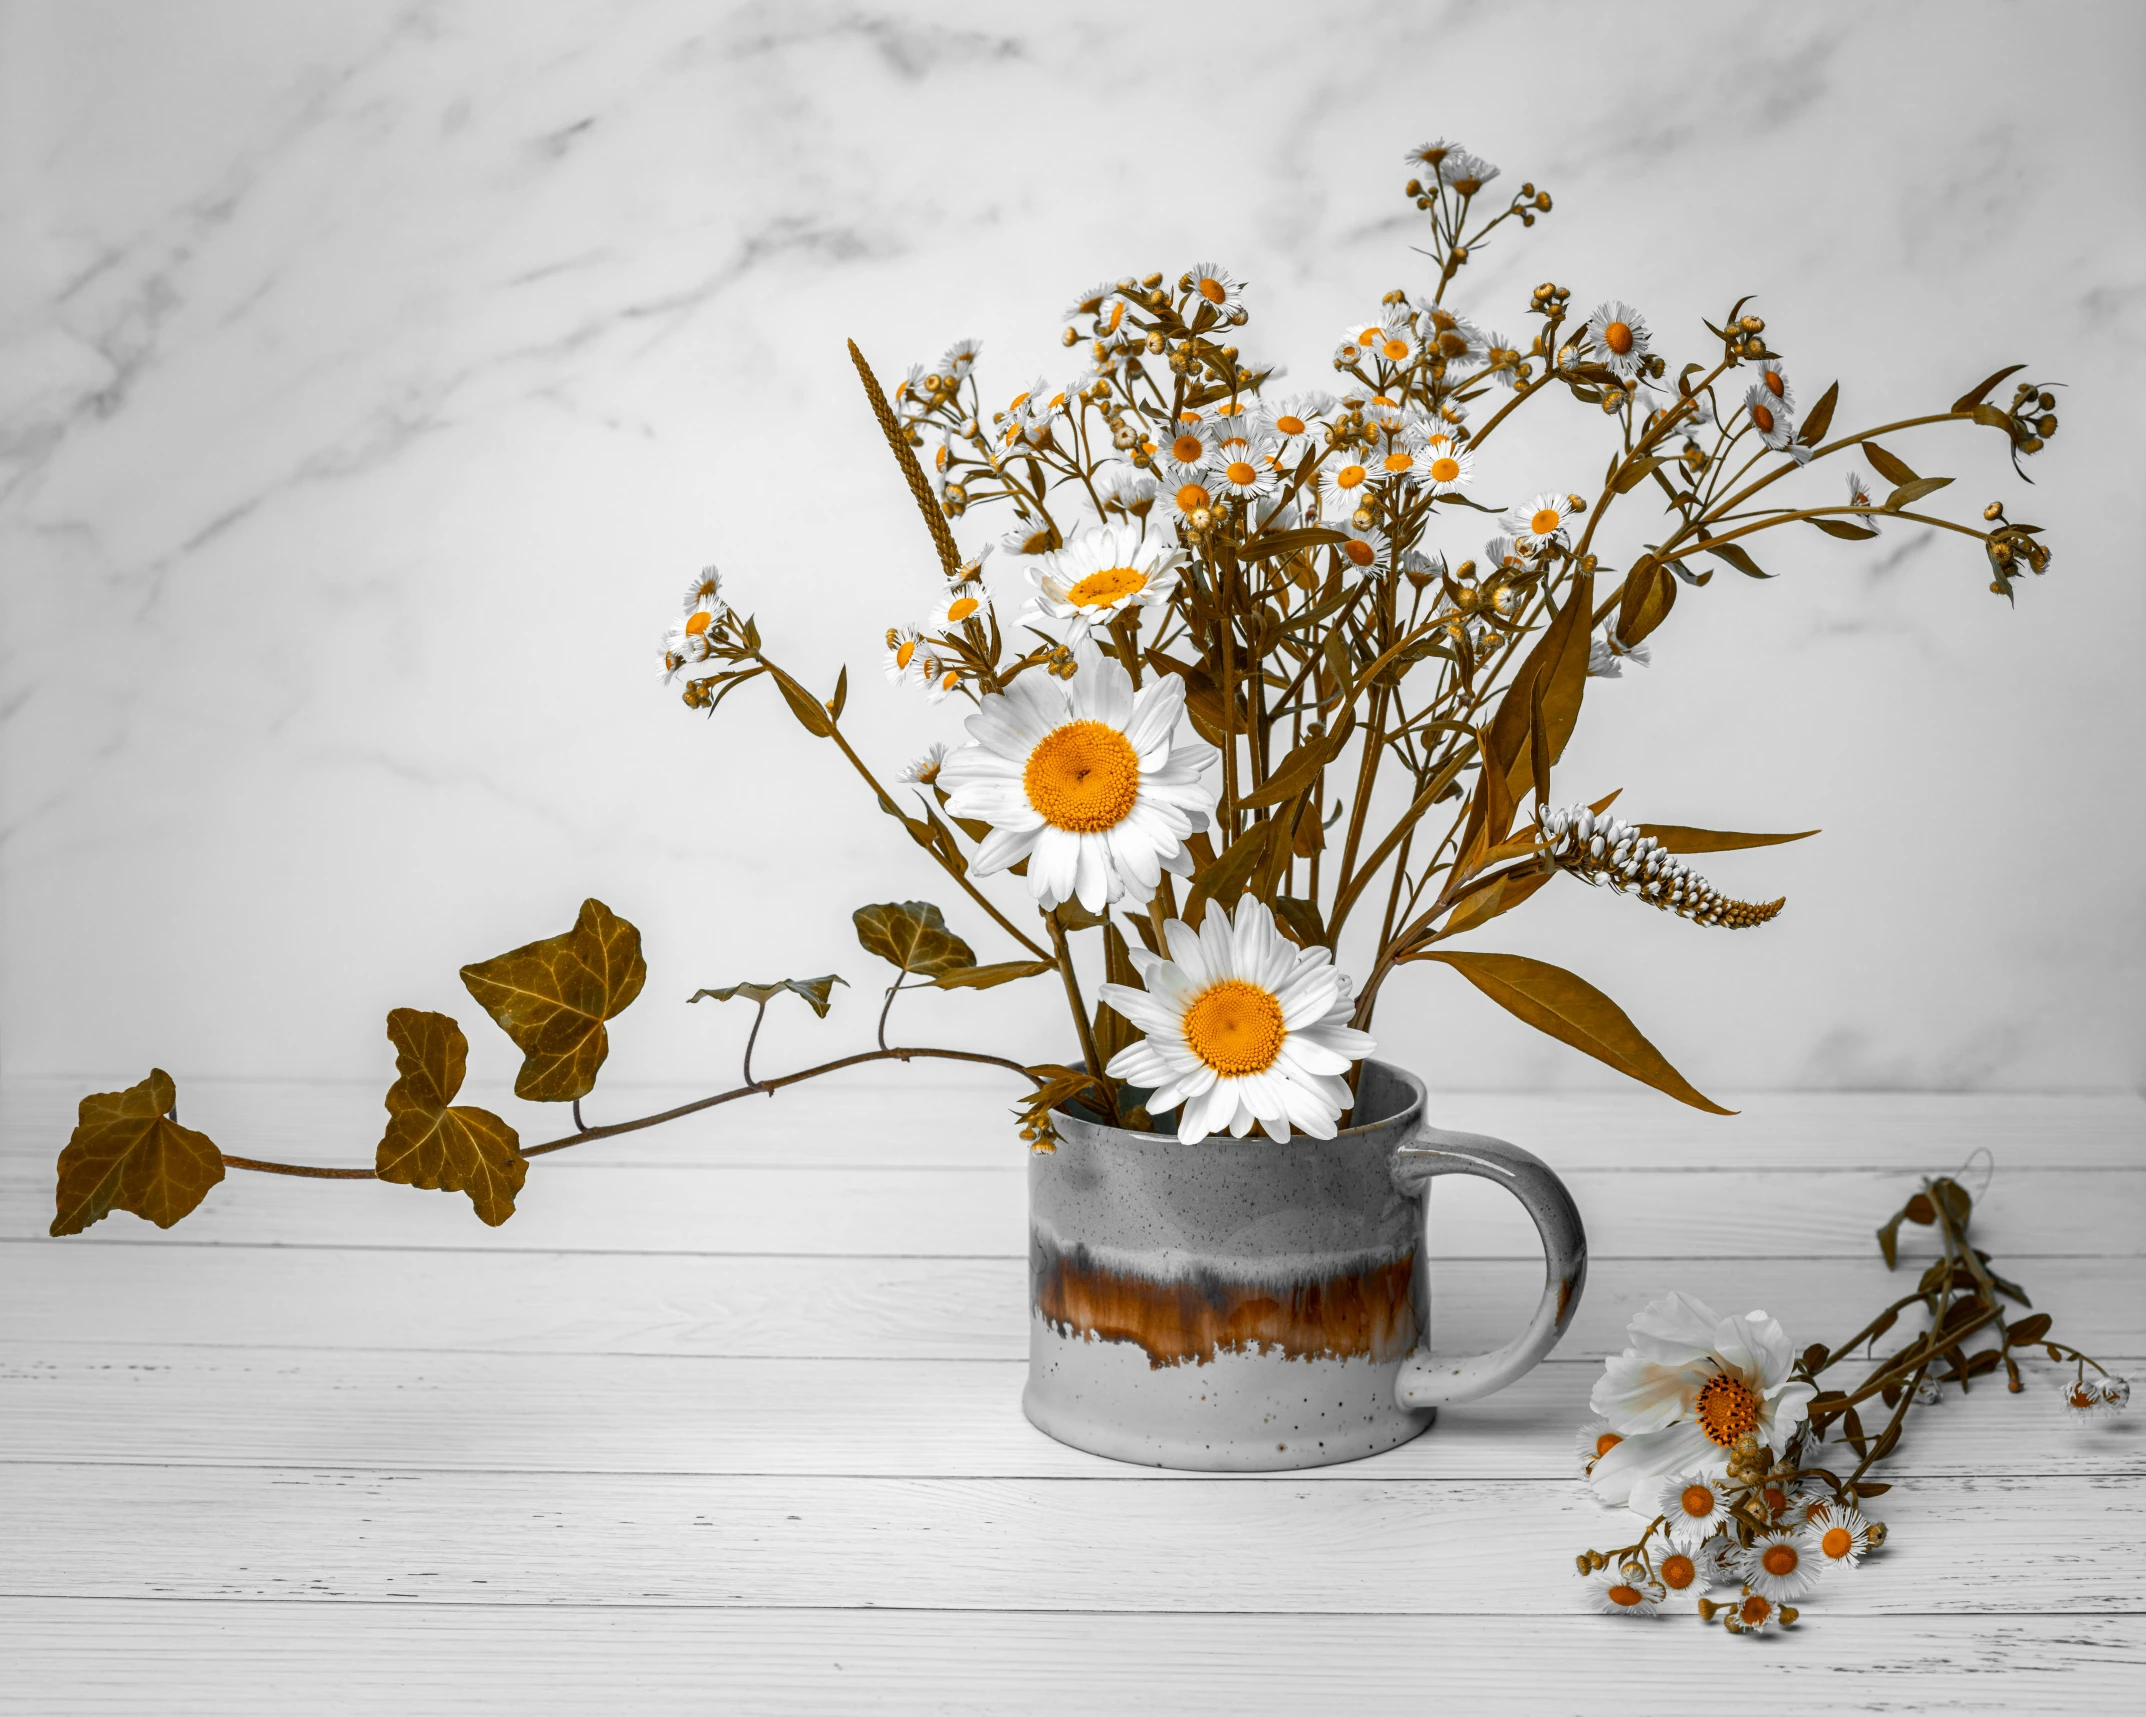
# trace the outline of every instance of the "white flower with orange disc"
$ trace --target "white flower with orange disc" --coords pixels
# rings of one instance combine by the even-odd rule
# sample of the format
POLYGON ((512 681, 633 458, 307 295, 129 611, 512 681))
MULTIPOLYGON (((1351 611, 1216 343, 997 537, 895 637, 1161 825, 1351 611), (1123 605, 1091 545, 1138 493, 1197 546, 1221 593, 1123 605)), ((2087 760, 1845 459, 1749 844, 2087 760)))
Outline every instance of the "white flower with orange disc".
POLYGON ((903 784, 929 786, 935 784, 948 754, 948 747, 942 743, 934 743, 925 754, 904 768, 897 779, 903 784))
POLYGON ((1163 517, 1191 522, 1197 514, 1213 511, 1218 499, 1217 489, 1210 474, 1201 469, 1186 469, 1173 472, 1166 471, 1159 477, 1156 509, 1163 517))
POLYGON ((932 630, 943 633, 981 616, 989 598, 980 582, 963 580, 949 587, 945 597, 928 615, 925 624, 932 630))
POLYGON ((1421 480, 1433 494, 1441 496, 1455 494, 1472 482, 1473 453, 1445 433, 1435 433, 1428 437, 1419 462, 1421 480))
POLYGON ((1882 1525, 1869 1520, 1852 1504, 1832 1500, 1811 1512, 1808 1524, 1816 1549, 1815 1561, 1830 1569, 1854 1569, 1865 1555, 1881 1543, 1884 1535, 1882 1525))
POLYGON ((1198 301, 1214 308, 1218 315, 1227 321, 1243 309, 1243 284, 1226 268, 1211 262, 1197 262, 1181 278, 1181 288, 1190 291, 1198 301))
POLYGON ((953 664, 942 659, 929 656, 921 658, 927 704, 935 705, 943 701, 959 687, 961 675, 953 664))
POLYGON ((1108 1063, 1108 1075, 1151 1090, 1144 1104, 1153 1115, 1181 1108, 1177 1137, 1188 1145, 1225 1130, 1241 1139, 1258 1122, 1270 1138, 1286 1142, 1296 1130, 1318 1138, 1334 1138, 1339 1117, 1352 1101, 1345 1077, 1352 1063, 1375 1051, 1375 1040, 1350 1025, 1354 1000, 1325 947, 1300 948, 1282 937, 1266 904, 1247 897, 1232 914, 1211 905, 1198 932, 1175 918, 1163 924, 1168 960, 1136 946, 1130 953, 1144 988, 1105 983, 1098 992, 1105 1002, 1147 1035, 1108 1063))
POLYGON ((1796 400, 1781 363, 1774 359, 1764 359, 1755 366, 1755 382, 1775 401, 1781 410, 1792 415, 1796 408, 1796 400))
POLYGON ((1795 432, 1795 425, 1789 411, 1763 385, 1754 385, 1747 390, 1743 403, 1751 426, 1770 450, 1785 451, 1791 448, 1795 432))
POLYGON ((1584 1422, 1577 1433, 1575 1444, 1582 1477, 1586 1477, 1595 1462, 1622 1440, 1622 1436, 1611 1428, 1607 1420, 1596 1416, 1584 1422))
POLYGON ((1640 312, 1619 300, 1599 305, 1583 331, 1583 351, 1589 359, 1608 368, 1614 374, 1630 380, 1644 371, 1652 351, 1650 331, 1640 312))
POLYGON ((1648 1481, 1635 1485, 1628 1500, 1636 1509, 1662 1516, 1672 1542, 1690 1549, 1730 1522, 1729 1503, 1724 1482, 1702 1473, 1694 1472, 1671 1476, 1666 1482, 1648 1481))
POLYGON ((1189 416, 1170 426, 1168 439, 1161 442, 1158 452, 1159 468, 1165 485, 1172 477, 1204 470, 1211 458, 1217 437, 1216 426, 1210 421, 1189 416))
POLYGON ((1807 1528, 1793 1527, 1761 1533, 1734 1558, 1734 1570, 1748 1588, 1780 1605, 1805 1595, 1817 1582, 1825 1562, 1807 1528))
POLYGON ((1280 481, 1273 460, 1274 444, 1270 441, 1255 445, 1243 440, 1231 439, 1218 445, 1215 461, 1209 469, 1208 479, 1219 498, 1253 500, 1272 494, 1280 481))
POLYGON ((1643 1616, 1651 1616, 1657 1612, 1667 1593, 1658 1582, 1646 1578, 1637 1568, 1612 1565, 1597 1571, 1588 1578, 1588 1598, 1601 1613, 1643 1616))
POLYGON ((883 670, 889 683, 898 687, 922 683, 925 677, 921 638, 915 627, 892 627, 885 634, 886 647, 883 658, 883 670))
POLYGON ((1184 701, 1184 681, 1157 674, 1136 691, 1124 665, 1103 656, 1082 635, 1071 681, 1032 671, 1020 675, 1003 694, 986 695, 966 725, 972 741, 949 756, 939 773, 950 813, 993 825, 969 870, 986 876, 1026 859, 1029 892, 1043 911, 1074 897, 1097 914, 1121 898, 1143 903, 1151 897, 1164 867, 1185 876, 1192 868, 1185 840, 1207 827, 1217 796, 1199 777, 1218 757, 1211 746, 1177 734, 1184 701))
POLYGON ((1589 1481, 1606 1501, 1625 1502, 1639 1483, 1678 1473, 1710 1477, 1726 1471, 1729 1449, 1747 1434, 1776 1449, 1784 1446, 1788 1429, 1804 1418, 1814 1386, 1789 1377, 1796 1356, 1779 1322, 1761 1311, 1726 1319, 1687 1294, 1675 1292, 1647 1306, 1629 1325, 1627 1350, 1605 1362, 1605 1375, 1595 1383, 1589 1405, 1626 1439, 1597 1463, 1589 1481))
POLYGON ((1537 496, 1525 507, 1508 516, 1503 522, 1522 552, 1533 555, 1550 546, 1571 547, 1570 521, 1575 511, 1574 497, 1546 492, 1537 496))
POLYGON ((1367 505, 1371 499, 1378 455, 1376 450, 1357 445, 1336 451, 1332 459, 1322 466, 1318 475, 1323 514, 1330 519, 1346 519, 1367 505))
POLYGON ((1080 531, 1064 549, 1047 556, 1028 574, 1037 591, 1023 614, 1023 620, 1040 619, 1081 625, 1102 633, 1115 621, 1167 602, 1177 584, 1183 551, 1164 542, 1160 533, 1145 535, 1132 525, 1099 525, 1080 531))

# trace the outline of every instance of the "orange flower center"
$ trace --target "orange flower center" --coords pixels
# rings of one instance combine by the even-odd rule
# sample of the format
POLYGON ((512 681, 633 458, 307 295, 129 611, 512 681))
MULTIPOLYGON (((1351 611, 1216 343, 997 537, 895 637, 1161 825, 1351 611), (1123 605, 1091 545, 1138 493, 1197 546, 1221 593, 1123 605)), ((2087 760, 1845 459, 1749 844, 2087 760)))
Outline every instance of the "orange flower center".
POLYGON ((1595 1444, 1595 1454, 1597 1459, 1606 1454, 1624 1439, 1619 1434, 1612 1432, 1603 1432, 1597 1438, 1595 1444))
POLYGON ((1847 1528, 1837 1526, 1827 1529, 1821 1540, 1821 1551, 1829 1559, 1839 1560, 1847 1556, 1853 1547, 1853 1537, 1847 1528))
POLYGON ((1396 449, 1386 455, 1382 462, 1383 470, 1389 474, 1409 471, 1414 465, 1414 455, 1404 450, 1396 449))
POLYGON ((1434 481, 1442 483, 1452 482, 1458 479, 1461 468, 1458 460, 1450 456, 1443 456, 1433 461, 1430 467, 1430 474, 1434 481))
POLYGON ((713 623, 714 615, 711 611, 701 610, 694 613, 687 618, 684 629, 687 636, 698 636, 706 632, 713 623))
POLYGON ((1282 414, 1275 420, 1277 429, 1283 434, 1292 436, 1304 433, 1307 426, 1303 420, 1291 414, 1282 414))
POLYGON ((1404 361, 1410 356, 1410 349, 1406 340, 1396 337, 1389 337, 1381 344, 1382 355, 1390 362, 1399 363, 1404 361))
POLYGON ((1081 720, 1062 725, 1045 736, 1033 749, 1024 769, 1024 789, 1031 806, 1053 827, 1080 833, 1098 833, 1116 827, 1136 804, 1140 780, 1138 757, 1123 733, 1101 721, 1081 720))
POLYGON ((1771 410, 1763 404, 1754 404, 1751 408, 1751 419, 1755 427, 1763 434, 1771 434, 1775 428, 1775 417, 1771 410))
POLYGON ((965 620, 975 613, 980 606, 979 600, 973 597, 962 597, 952 601, 947 610, 947 618, 950 623, 957 623, 965 620))
POLYGON ((1369 474, 1364 466, 1352 463, 1341 466, 1336 472, 1334 480, 1336 488, 1346 490, 1361 486, 1369 474))
POLYGON ((1231 462, 1226 468, 1227 479, 1233 484, 1241 486, 1248 485, 1254 482, 1257 476, 1256 468, 1249 463, 1240 459, 1231 462))
POLYGON ((1621 356, 1630 354, 1635 342, 1634 330, 1626 323, 1620 320, 1609 322, 1604 331, 1604 343, 1612 353, 1621 356))
POLYGON ((1696 1416, 1705 1436, 1718 1447, 1728 1448, 1757 1425, 1761 1398, 1739 1379, 1722 1373, 1710 1378, 1700 1390, 1696 1405, 1696 1416))
POLYGON ((1766 1572, 1777 1577, 1783 1577, 1794 1573, 1799 1563, 1799 1552, 1790 1544, 1772 1544, 1761 1555, 1760 1562, 1766 1572))
POLYGON ((904 670, 910 665, 917 646, 915 640, 905 640, 896 648, 895 659, 897 668, 904 670))
POLYGON ((1228 296, 1227 288, 1218 280, 1212 277, 1204 277, 1198 282, 1197 289, 1200 295, 1209 302, 1218 305, 1225 303, 1228 296))
POLYGON ((1611 1601, 1621 1607, 1633 1607, 1645 1602, 1643 1593, 1630 1584, 1617 1584, 1608 1588, 1607 1595, 1611 1601))
POLYGON ((1538 536, 1546 536, 1556 531, 1562 523, 1561 514, 1554 508, 1543 508, 1534 512, 1530 520, 1530 532, 1538 536))
POLYGON ((1188 513, 1211 504, 1210 494, 1204 486, 1194 483, 1181 486, 1176 493, 1176 502, 1179 508, 1188 513))
POLYGON ((1663 1559, 1659 1567, 1659 1572, 1663 1583, 1671 1589, 1681 1591, 1691 1586, 1696 1578, 1696 1566, 1691 1558, 1682 1554, 1673 1554, 1663 1559))
POLYGON ((1205 450, 1205 444, 1199 436, 1190 433, 1177 436, 1171 444, 1172 457, 1182 464, 1190 464, 1199 460, 1205 450))
POLYGON ((1679 1506, 1688 1517, 1699 1519, 1706 1518, 1714 1512, 1717 1504, 1716 1494, 1710 1487, 1703 1485, 1693 1485, 1685 1488, 1679 1497, 1679 1506))
POLYGON ((1788 1496, 1786 1492, 1776 1487, 1769 1486, 1763 1490, 1762 1496, 1769 1513, 1781 1514, 1788 1506, 1788 1496))
POLYGON ((1376 552, 1372 544, 1361 539, 1351 538, 1340 545, 1345 558, 1358 567, 1369 567, 1376 558, 1376 552))
POLYGON ((1271 991, 1242 979, 1226 979, 1202 992, 1187 1009, 1182 1020, 1186 1045, 1208 1066, 1224 1077, 1262 1073, 1273 1065, 1286 1035, 1282 1010, 1271 991))
POLYGON ((1099 570, 1082 578, 1068 590, 1067 596, 1072 603, 1085 607, 1107 607, 1144 589, 1148 581, 1145 575, 1130 567, 1114 567, 1099 570))
POLYGON ((1755 1626, 1764 1622, 1771 1616, 1773 1607, 1767 1599, 1755 1594, 1746 1597, 1739 1610, 1740 1619, 1745 1625, 1755 1626))
POLYGON ((1765 388, 1777 398, 1785 397, 1785 382, 1779 371, 1767 370, 1762 372, 1762 381, 1765 388))

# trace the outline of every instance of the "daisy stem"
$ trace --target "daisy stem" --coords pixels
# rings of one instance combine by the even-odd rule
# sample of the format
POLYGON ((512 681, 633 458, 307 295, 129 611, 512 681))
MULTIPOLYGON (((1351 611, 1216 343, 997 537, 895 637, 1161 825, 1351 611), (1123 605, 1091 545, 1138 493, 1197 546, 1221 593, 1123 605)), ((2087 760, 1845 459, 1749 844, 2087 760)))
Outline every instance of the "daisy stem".
POLYGON ((1057 952, 1057 963, 1076 1025, 1085 1065, 1102 1097, 1107 1122, 1115 1127, 1120 1122, 1115 1085, 1105 1070, 1093 1033, 1093 1028, 1079 987, 1075 966, 1065 934, 1056 913, 1052 912, 1045 917, 1057 952))

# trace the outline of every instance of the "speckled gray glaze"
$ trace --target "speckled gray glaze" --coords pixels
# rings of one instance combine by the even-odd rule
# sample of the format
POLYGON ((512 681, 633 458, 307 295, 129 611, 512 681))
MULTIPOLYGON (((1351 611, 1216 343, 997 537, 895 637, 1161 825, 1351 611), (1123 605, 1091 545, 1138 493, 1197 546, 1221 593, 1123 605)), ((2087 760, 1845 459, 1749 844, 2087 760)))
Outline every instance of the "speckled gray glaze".
POLYGON ((1432 1424, 1437 1403, 1487 1393, 1531 1366, 1563 1331, 1584 1278, 1584 1237, 1568 1196, 1545 1167, 1514 1147, 1425 1128, 1423 1086, 1403 1069, 1368 1061, 1361 1072, 1357 1121, 1332 1140, 1206 1140, 1192 1146, 1060 1114, 1058 1149, 1030 1157, 1031 1354, 1023 1411, 1045 1433, 1083 1450, 1142 1464, 1197 1470, 1273 1470, 1352 1460, 1406 1443, 1432 1424), (1420 1257, 1429 1178, 1452 1171, 1506 1178, 1538 1218, 1561 1287, 1530 1331, 1499 1354, 1448 1372, 1428 1367, 1428 1279, 1420 1257))

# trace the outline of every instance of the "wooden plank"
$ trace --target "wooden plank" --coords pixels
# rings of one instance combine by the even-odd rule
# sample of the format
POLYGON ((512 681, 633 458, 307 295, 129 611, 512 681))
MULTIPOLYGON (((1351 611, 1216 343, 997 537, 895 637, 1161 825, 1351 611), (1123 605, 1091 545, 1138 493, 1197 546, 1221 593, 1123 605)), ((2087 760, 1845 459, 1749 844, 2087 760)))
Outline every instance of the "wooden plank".
MULTIPOLYGON (((90 1343, 295 1348, 967 1359, 1025 1357, 1028 1342, 1026 1264, 1020 1259, 725 1257, 673 1254, 231 1247, 73 1246, 45 1241, 0 1243, 0 1338, 53 1349, 90 1343)), ((1783 1316, 1795 1341, 1840 1340, 1912 1281, 1873 1258, 1861 1263, 1765 1259, 1609 1261, 1593 1263, 1582 1305, 1558 1352, 1571 1359, 1622 1351, 1629 1319, 1652 1298, 1682 1288, 1726 1311, 1765 1307, 1783 1316)), ((2088 1259, 2021 1276, 2066 1339, 2098 1354, 2142 1351, 2138 1306, 2146 1302, 2146 1260, 2088 1259)), ((1543 1283, 1540 1260, 1512 1259, 1434 1264, 1434 1338, 1438 1351, 1478 1351, 1509 1338, 1533 1311, 1543 1283)))
MULTIPOLYGON (((1565 1484, 1370 1478, 1222 1483, 1192 1476, 1146 1482, 552 1473, 536 1485, 524 1474, 335 1468, 275 1469, 21 1463, 0 1467, 0 1509, 13 1543, 4 1595, 691 1606, 1350 1613, 1371 1590, 1394 1615, 1514 1615, 1569 1605, 1576 1552, 1623 1543, 1634 1522, 1565 1484)), ((2135 1551, 2146 1522, 2146 1485, 2132 1477, 1925 1478, 1882 1499, 1892 1535, 1881 1566, 1832 1577, 1809 1606, 1833 1614, 2126 1613, 2146 1610, 2146 1567, 2135 1551)))
MULTIPOLYGON (((1058 1444, 1026 1423, 1019 1406, 1026 1368, 1017 1360, 876 1362, 581 1355, 333 1353, 142 1347, 70 1352, 0 1347, 0 1461, 551 1472, 1156 1479, 1157 1470, 1104 1460, 1058 1444)), ((1431 1433, 1372 1462, 1306 1470, 1283 1483, 1343 1478, 1575 1480, 1574 1436, 1600 1363, 1553 1359, 1492 1400, 1446 1410, 1431 1433)), ((1936 1475, 2146 1473, 2146 1451, 2124 1425, 2056 1436, 2052 1367, 2029 1366, 2035 1388, 2016 1398, 1999 1384, 1916 1416, 1907 1442, 1881 1475, 1897 1481, 1936 1475)))
MULTIPOLYGON (((2134 1093, 2055 1095, 2006 1093, 1762 1092, 1722 1097, 1743 1111, 1733 1119, 1707 1116, 1631 1086, 1571 1093, 1438 1091, 1431 1118, 1439 1125, 1507 1137, 1560 1166, 1689 1169, 1735 1166, 1797 1175, 1836 1168, 1946 1173, 1980 1147, 1991 1150, 2002 1170, 2137 1167, 2146 1156, 2146 1098, 2134 1093)), ((558 1155, 547 1164, 791 1166, 802 1158, 845 1166, 995 1166, 1020 1159, 1008 1112, 1014 1094, 1005 1077, 917 1065, 896 1071, 873 1066, 558 1155)), ((382 1125, 381 1097, 393 1073, 385 1059, 378 1083, 192 1079, 179 1069, 183 1115, 234 1153, 343 1164, 368 1162, 382 1125)), ((121 1088, 143 1074, 0 1080, 0 1168, 45 1185, 84 1092, 121 1088)), ((592 1124, 649 1113, 706 1095, 711 1085, 603 1085, 583 1106, 592 1124)), ((462 1100, 494 1107, 534 1141, 570 1131, 557 1106, 520 1104, 506 1088, 466 1087, 462 1100)))
MULTIPOLYGON (((1694 1654, 1746 1649, 1682 1619, 1648 1624, 1570 1613, 1554 1585, 1540 1613, 1522 1617, 1321 1616, 1312 1637, 1278 1651, 1276 1617, 1087 1614, 595 1609, 15 1599, 0 1601, 0 1710, 38 1717, 138 1717, 150 1686, 161 1717, 274 1717, 331 1707, 361 1717, 404 1717, 409 1711, 634 1713, 639 1717, 719 1711, 808 1714, 860 1709, 899 1714, 1167 1712, 1188 1717, 1276 1717, 1400 1706, 1465 1711, 1520 1709, 1659 1717, 1667 1690, 1746 1669, 1694 1654)), ((2146 1659, 2146 1620, 2130 1616, 1854 1616, 1814 1611, 1789 1637, 1760 1643, 1768 1709, 1882 1712, 2114 1711, 2132 1704, 2146 1659)))

